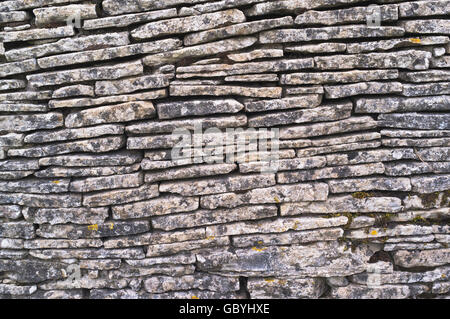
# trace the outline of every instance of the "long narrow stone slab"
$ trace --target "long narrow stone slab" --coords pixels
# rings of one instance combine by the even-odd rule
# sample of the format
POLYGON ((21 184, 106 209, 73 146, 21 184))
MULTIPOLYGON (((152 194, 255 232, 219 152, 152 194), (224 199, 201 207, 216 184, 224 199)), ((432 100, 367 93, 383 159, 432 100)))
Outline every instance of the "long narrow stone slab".
POLYGON ((195 16, 177 18, 154 22, 151 22, 131 31, 131 36, 136 39, 146 39, 160 36, 206 30, 235 23, 244 22, 246 18, 240 10, 234 9, 229 9, 231 10, 222 11, 200 15, 193 15, 195 16))
POLYGON ((27 75, 27 79, 32 86, 38 87, 70 83, 74 83, 86 81, 116 79, 128 76, 138 75, 143 73, 143 66, 140 60, 139 61, 118 64, 109 66, 102 66, 89 68, 73 69, 69 70, 27 75))

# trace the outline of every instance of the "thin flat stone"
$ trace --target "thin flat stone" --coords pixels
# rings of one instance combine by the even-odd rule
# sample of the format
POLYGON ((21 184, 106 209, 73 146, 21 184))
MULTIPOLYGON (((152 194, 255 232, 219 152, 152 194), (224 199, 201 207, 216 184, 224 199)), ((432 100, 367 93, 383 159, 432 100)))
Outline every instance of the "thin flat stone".
POLYGON ((195 16, 177 18, 154 22, 151 22, 131 31, 131 36, 136 39, 146 39, 160 36, 206 30, 231 24, 245 21, 245 16, 240 10, 234 9, 229 9, 231 10, 222 11, 200 15, 193 15, 195 16))

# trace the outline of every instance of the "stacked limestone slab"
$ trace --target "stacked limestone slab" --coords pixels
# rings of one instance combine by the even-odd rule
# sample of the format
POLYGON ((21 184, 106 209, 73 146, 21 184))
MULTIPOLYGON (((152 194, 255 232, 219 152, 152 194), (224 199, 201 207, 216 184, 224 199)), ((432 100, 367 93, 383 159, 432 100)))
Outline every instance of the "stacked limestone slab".
POLYGON ((363 0, 234 0, 220 1, 192 0, 149 1, 143 0, 21 0, 0 2, 0 298, 448 298, 450 287, 449 209, 450 181, 450 0, 403 1, 378 0, 381 26, 367 25, 367 16, 375 11, 363 0), (192 130, 199 124, 206 128, 279 129, 278 171, 262 174, 258 154, 249 154, 230 163, 209 163, 200 156, 173 161, 170 151, 177 141, 171 135, 176 128, 192 130))

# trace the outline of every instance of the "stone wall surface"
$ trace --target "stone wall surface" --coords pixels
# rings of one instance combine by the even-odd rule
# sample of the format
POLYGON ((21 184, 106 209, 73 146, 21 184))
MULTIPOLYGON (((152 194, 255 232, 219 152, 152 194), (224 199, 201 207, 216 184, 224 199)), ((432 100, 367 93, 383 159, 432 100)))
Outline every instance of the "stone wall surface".
POLYGON ((0 2, 0 298, 449 298, 450 294, 450 155, 450 1, 346 0, 164 0, 12 0, 0 2), (177 128, 192 131, 201 125, 203 141, 189 141, 203 150, 174 159, 173 149, 181 138, 172 134, 177 128), (237 154, 236 139, 246 137, 246 145, 265 134, 271 138, 245 154, 237 154), (209 146, 225 142, 227 147, 211 161, 205 156, 209 146), (278 165, 274 171, 260 170, 268 163, 278 165), (230 155, 237 155, 230 161, 222 161, 230 155), (276 160, 262 156, 270 152, 276 160))

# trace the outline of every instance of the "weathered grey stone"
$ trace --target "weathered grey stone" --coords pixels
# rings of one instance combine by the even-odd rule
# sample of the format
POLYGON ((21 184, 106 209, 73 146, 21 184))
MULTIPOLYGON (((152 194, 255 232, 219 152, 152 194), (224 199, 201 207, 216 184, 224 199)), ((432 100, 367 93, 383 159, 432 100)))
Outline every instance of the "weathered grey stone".
POLYGON ((10 156, 37 157, 41 157, 53 155, 65 154, 75 152, 89 152, 98 153, 116 150, 122 147, 125 141, 123 136, 97 138, 57 144, 53 144, 37 147, 33 147, 21 149, 10 149, 7 154, 10 156))
POLYGON ((221 224, 243 220, 254 220, 277 216, 277 210, 276 206, 264 205, 260 206, 245 206, 233 209, 215 210, 202 210, 191 213, 180 214, 176 215, 168 215, 156 217, 152 219, 152 225, 154 229, 161 229, 167 231, 179 228, 188 228, 206 225, 217 224, 221 224))
POLYGON ((412 250, 414 251, 402 250, 393 252, 393 257, 396 264, 402 267, 408 268, 421 267, 428 267, 439 266, 447 264, 449 259, 450 249, 446 248, 447 249, 425 250, 412 250))
POLYGON ((399 13, 401 17, 429 16, 436 15, 445 15, 450 13, 450 5, 449 1, 445 0, 439 1, 412 1, 404 3, 399 4, 399 13))
POLYGON ((437 33, 450 35, 450 24, 448 20, 442 19, 428 19, 426 20, 421 20, 401 21, 400 24, 406 32, 410 33, 429 34, 435 34, 437 33))
POLYGON ((418 159, 413 149, 378 149, 376 150, 362 151, 346 153, 347 154, 331 154, 326 156, 328 166, 329 165, 342 165, 355 164, 377 162, 383 162, 400 160, 405 159, 418 159))
POLYGON ((233 252, 222 251, 208 252, 204 254, 199 253, 197 257, 199 269, 220 273, 237 274, 255 277, 266 276, 311 276, 318 277, 345 276, 365 271, 370 252, 367 248, 358 248, 352 253, 344 249, 345 245, 334 242, 320 242, 318 243, 301 246, 300 245, 282 246, 271 246, 264 249, 237 249, 233 252))
MULTIPOLYGON (((66 155, 51 157, 40 158, 38 165, 43 166, 47 166, 56 165, 70 167, 98 166, 121 165, 130 165, 140 161, 142 159, 142 155, 136 152, 130 151, 119 151, 121 152, 116 152, 105 155, 98 154, 98 155, 81 154, 71 155, 66 155)), ((19 162, 14 161, 15 164, 22 166, 24 163, 33 165, 25 168, 30 167, 30 169, 35 168, 39 168, 39 166, 35 167, 35 160, 22 160, 19 162)), ((10 164, 8 160, 7 164, 10 164)))
POLYGON ((151 75, 147 76, 143 76, 134 78, 129 78, 121 80, 107 81, 100 81, 96 82, 95 87, 95 93, 98 95, 114 95, 133 92, 144 89, 148 89, 161 88, 169 86, 169 80, 173 77, 170 75, 151 75))
POLYGON ((83 25, 83 29, 88 30, 92 30, 104 28, 117 27, 124 27, 135 24, 145 22, 167 18, 177 17, 177 12, 176 8, 154 11, 131 14, 118 16, 106 17, 95 19, 88 20, 84 21, 83 25))
POLYGON ((404 128, 413 129, 437 130, 441 129, 446 130, 450 129, 450 115, 444 114, 430 114, 408 113, 407 114, 401 113, 392 113, 390 114, 382 114, 378 116, 378 125, 381 127, 404 128))
POLYGON ((83 85, 77 84, 79 85, 73 85, 60 88, 54 91, 53 90, 52 98, 63 98, 77 96, 89 96, 93 97, 94 95, 94 91, 92 86, 87 85, 83 85))
POLYGON ((345 287, 340 287, 332 289, 331 294, 332 298, 341 299, 404 299, 419 295, 428 291, 430 289, 425 285, 385 285, 379 286, 369 287, 365 285, 359 285, 351 284, 345 287))
POLYGON ((251 112, 259 112, 273 110, 280 110, 294 108, 312 108, 320 105, 322 101, 322 95, 316 94, 310 94, 294 97, 289 97, 281 99, 260 100, 251 102, 245 103, 245 107, 246 111, 251 112))
POLYGON ((135 172, 140 169, 140 164, 135 164, 130 166, 103 166, 83 168, 59 167, 51 167, 37 171, 37 172, 32 171, 36 177, 77 177, 100 176, 106 176, 118 174, 120 175, 135 172))
MULTIPOLYGON (((312 157, 310 158, 288 159, 282 159, 276 161, 276 170, 279 171, 292 170, 309 169, 313 168, 322 167, 326 165, 326 161, 325 157, 312 157)), ((261 162, 250 162, 246 163, 242 163, 238 166, 241 173, 244 173, 261 171, 267 163, 261 162)))
POLYGON ((386 113, 404 111, 444 111, 449 109, 450 100, 450 96, 446 95, 439 95, 441 96, 423 97, 414 97, 410 98, 396 97, 370 98, 360 98, 356 100, 355 113, 386 113))
POLYGON ((255 37, 239 37, 205 44, 188 47, 173 51, 146 56, 142 60, 145 65, 151 66, 177 62, 185 58, 192 57, 203 57, 211 55, 215 55, 220 53, 234 51, 252 46, 257 40, 255 37))
MULTIPOLYGON (((28 91, 26 92, 12 92, 8 93, 0 94, 0 101, 15 101, 45 100, 49 100, 51 97, 51 91, 38 91, 40 92, 34 91, 28 91)), ((45 111, 47 109, 45 108, 41 110, 45 111)), ((20 105, 18 110, 15 111, 20 111, 20 105)), ((6 105, 10 103, 6 102, 6 105)))
POLYGON ((0 171, 0 179, 7 180, 17 180, 22 179, 33 174, 35 172, 33 171, 0 171))
POLYGON ((63 125, 63 116, 61 113, 53 112, 51 113, 42 114, 22 115, 8 115, 0 116, 0 131, 17 132, 23 132, 30 131, 38 129, 50 129, 60 127, 63 125))
MULTIPOLYGON (((255 3, 263 2, 263 0, 235 0, 231 1, 223 0, 221 1, 217 1, 210 3, 206 2, 205 4, 201 3, 187 7, 182 7, 180 10, 180 15, 184 16, 185 15, 191 15, 203 13, 216 11, 227 8, 231 8, 248 5, 255 3)), ((203 1, 178 1, 179 2, 183 2, 183 4, 192 4, 197 3, 203 1)))
POLYGON ((0 80, 0 91, 6 90, 10 90, 22 88, 26 87, 26 85, 25 81, 21 80, 14 80, 3 79, 5 80, 0 80))
POLYGON ((359 142, 370 141, 377 140, 381 138, 380 134, 376 132, 370 133, 356 133, 344 134, 339 137, 328 137, 322 138, 312 139, 310 145, 305 146, 328 146, 344 144, 359 142))
POLYGON ((154 133, 170 133, 177 129, 185 129, 192 130, 200 126, 204 129, 213 128, 239 127, 244 126, 247 122, 247 117, 244 115, 238 115, 234 116, 214 117, 210 116, 203 118, 184 120, 185 119, 159 122, 154 121, 150 121, 129 125, 126 128, 126 132, 135 134, 154 133))
POLYGON ((218 207, 226 207, 230 208, 248 204, 265 204, 287 202, 326 200, 328 193, 328 189, 326 184, 320 183, 314 183, 312 184, 280 185, 264 188, 258 188, 242 193, 227 193, 215 195, 202 196, 201 201, 201 207, 210 209, 214 209, 218 207))
MULTIPOLYGON (((69 290, 78 289, 96 289, 103 288, 122 289, 127 287, 127 280, 123 279, 118 279, 114 280, 97 278, 99 279, 93 279, 85 276, 75 281, 71 281, 69 280, 50 282, 40 285, 39 288, 43 290, 53 290, 55 289, 60 290, 64 290, 71 289, 69 290)), ((117 252, 116 255, 132 255, 130 252, 130 254, 117 252)), ((44 255, 34 253, 44 260, 44 255)), ((82 255, 81 249, 79 255, 82 255)), ((107 252, 111 252, 112 256, 112 250, 107 252)))
POLYGON ((16 239, 4 238, 0 238, 0 248, 3 249, 23 249, 24 247, 24 240, 22 239, 16 239))
POLYGON ((120 104, 92 108, 78 112, 69 114, 65 120, 65 125, 68 127, 79 127, 97 124, 120 122, 124 122, 153 117, 155 114, 155 110, 151 102, 131 102, 120 104))
POLYGON ((101 125, 92 127, 76 129, 63 129, 55 131, 41 131, 29 134, 25 136, 24 141, 26 143, 34 143, 32 144, 41 143, 51 142, 58 141, 62 141, 86 138, 96 137, 106 135, 119 135, 124 133, 124 127, 120 125, 110 124, 108 125, 101 125))
POLYGON ((450 80, 450 71, 444 70, 426 70, 428 71, 412 72, 401 72, 399 76, 402 79, 409 82, 421 83, 426 82, 431 82, 446 81, 450 80))
POLYGON ((299 70, 314 67, 314 62, 312 58, 305 58, 303 59, 285 59, 269 61, 248 62, 244 63, 226 64, 192 65, 194 66, 177 67, 177 78, 204 77, 233 75, 268 72, 277 72, 299 70))
POLYGON ((233 246, 240 247, 248 247, 252 246, 257 247, 262 247, 276 245, 286 245, 306 243, 320 241, 334 241, 343 236, 344 230, 340 228, 325 228, 327 229, 322 229, 302 231, 288 231, 283 233, 269 234, 257 234, 233 236, 232 243, 233 241, 233 246))
POLYGON ((216 237, 212 236, 205 239, 187 241, 171 243, 165 243, 156 245, 152 245, 148 246, 147 257, 151 257, 168 255, 172 255, 177 253, 182 252, 205 248, 227 246, 230 242, 229 237, 216 237))
POLYGON ((284 139, 301 138, 326 135, 340 133, 356 131, 371 129, 377 127, 377 122, 370 117, 350 117, 350 118, 338 121, 325 123, 320 123, 308 125, 285 127, 280 128, 280 138, 284 139))
POLYGON ((112 215, 114 219, 140 218, 145 217, 162 215, 179 212, 183 212, 196 210, 198 207, 198 197, 192 197, 170 196, 167 196, 156 199, 128 204, 113 206, 112 209, 112 215))
POLYGON ((341 55, 321 57, 314 57, 317 67, 321 70, 333 69, 376 68, 386 69, 397 68, 403 68, 413 70, 423 70, 428 69, 431 57, 431 53, 425 51, 413 50, 406 50, 393 53, 373 53, 349 55, 341 55))
POLYGON ((327 181, 330 188, 330 192, 334 193, 351 192, 366 191, 375 190, 398 191, 411 191, 411 186, 409 178, 396 178, 374 177, 368 177, 366 178, 334 180, 327 181))
MULTIPOLYGON (((304 13, 297 16, 295 20, 295 24, 302 25, 320 24, 325 25, 329 25, 358 22, 367 22, 367 16, 369 16, 375 11, 370 7, 355 7, 347 9, 342 9, 326 11, 307 11, 304 13)), ((377 7, 381 21, 385 22, 398 20, 398 9, 397 5, 383 5, 377 7)))
POLYGON ((287 215, 294 215, 308 213, 317 213, 321 214, 338 213, 343 213, 347 212, 354 213, 385 212, 390 212, 395 213, 403 210, 402 202, 399 198, 393 197, 374 197, 358 198, 348 195, 343 195, 339 196, 331 196, 324 202, 303 202, 288 204, 282 204, 281 207, 280 212, 282 216, 287 215))
POLYGON ((91 195, 87 195, 83 197, 83 206, 93 207, 115 205, 144 200, 147 200, 158 196, 159 194, 157 185, 147 185, 147 184, 137 188, 128 189, 120 190, 116 190, 98 193, 91 195))
POLYGON ((227 174, 233 171, 237 168, 237 164, 206 164, 202 165, 197 165, 188 167, 167 169, 163 170, 164 171, 145 173, 145 182, 148 183, 166 180, 172 180, 190 178, 197 178, 201 177, 208 176, 222 175, 227 174))
POLYGON ((29 14, 25 11, 12 11, 8 12, 0 12, 0 23, 3 24, 13 22, 19 22, 26 21, 30 18, 29 14))
POLYGON ((283 12, 293 12, 295 13, 310 9, 326 7, 334 6, 339 5, 352 4, 357 3, 362 1, 359 0, 283 0, 283 1, 259 3, 254 5, 246 11, 246 15, 253 16, 278 13, 283 12))
POLYGON ((37 287, 35 286, 20 286, 9 284, 0 284, 0 294, 17 295, 30 295, 34 293, 37 289, 37 287))
POLYGON ((57 239, 36 239, 25 241, 25 245, 24 245, 26 249, 56 249, 77 248, 98 248, 103 245, 102 241, 97 239, 79 239, 75 240, 57 239))
MULTIPOLYGON (((114 237, 119 236, 130 235, 148 232, 150 228, 149 221, 131 221, 129 222, 108 222, 100 224, 84 225, 74 225, 70 224, 54 225, 42 224, 36 232, 37 235, 44 238, 57 238, 68 239, 91 238, 114 237)), ((77 258, 75 257, 62 257, 65 258, 77 258)), ((110 258, 116 258, 115 256, 110 258)), ((132 256, 127 258, 133 258, 132 256)))
POLYGON ((378 148, 382 143, 378 141, 370 141, 368 142, 358 142, 342 144, 329 146, 319 147, 314 147, 302 149, 297 150, 297 157, 302 157, 315 156, 315 155, 331 153, 346 151, 352 151, 362 149, 378 148))
POLYGON ((12 204, 33 207, 77 207, 81 206, 81 195, 72 194, 68 195, 44 195, 24 193, 0 193, 0 204, 12 204))
POLYGON ((416 162, 399 162, 397 163, 385 163, 385 174, 389 176, 402 176, 422 174, 431 173, 450 173, 450 162, 436 162, 432 163, 416 162))
POLYGON ((194 16, 177 18, 154 22, 151 22, 131 31, 131 36, 136 39, 145 39, 172 34, 185 33, 205 30, 245 21, 245 16, 240 10, 234 9, 194 16))
POLYGON ((435 175, 433 176, 417 176, 411 178, 412 190, 419 193, 429 193, 446 190, 450 189, 450 175, 435 175))
POLYGON ((302 73, 295 73, 285 74, 281 76, 281 83, 289 85, 312 84, 339 83, 348 83, 365 81, 382 80, 394 79, 398 78, 399 74, 397 70, 391 70, 372 70, 368 71, 364 70, 358 70, 339 72, 302 73))
POLYGON ((295 45, 287 45, 283 48, 287 52, 310 53, 336 52, 345 52, 346 50, 347 45, 343 43, 319 43, 321 44, 317 44, 295 45))
POLYGON ((27 79, 30 83, 30 85, 38 87, 61 84, 82 82, 84 81, 117 79, 128 76, 138 75, 143 73, 143 67, 140 60, 133 62, 129 62, 108 66, 103 66, 88 68, 75 69, 51 72, 29 75, 27 75, 27 79))
POLYGON ((438 83, 415 84, 403 84, 403 90, 401 95, 406 96, 426 96, 437 95, 450 94, 450 84, 447 82, 436 82, 438 83))
POLYGON ((29 222, 36 224, 43 224, 48 223, 52 225, 57 224, 73 223, 76 224, 90 224, 103 223, 108 216, 108 210, 105 208, 85 208, 80 207, 78 208, 43 208, 35 209, 31 208, 25 209, 23 211, 24 218, 29 222))
POLYGON ((403 84, 399 82, 362 82, 360 83, 350 84, 330 86, 324 86, 325 91, 325 95, 327 98, 334 99, 358 95, 369 94, 389 94, 398 93, 403 91, 403 84))
POLYGON ((0 111, 3 112, 9 112, 13 113, 20 112, 44 112, 48 111, 48 109, 47 105, 43 104, 39 104, 25 103, 19 102, 17 103, 1 103, 0 106, 0 111))
POLYGON ((246 62, 251 61, 256 59, 269 58, 283 57, 284 54, 282 49, 256 49, 254 50, 245 52, 230 54, 227 55, 228 59, 229 59, 236 62, 246 62))
POLYGON ((401 236, 406 236, 427 235, 433 232, 432 227, 427 226, 411 225, 397 225, 392 227, 386 228, 376 228, 378 227, 369 228, 368 231, 364 230, 353 230, 346 234, 349 238, 357 239, 370 238, 390 237, 401 236))
POLYGON ((0 218, 15 219, 19 219, 22 215, 21 211, 21 207, 17 205, 0 205, 0 218))
POLYGON ((450 145, 450 139, 446 138, 429 139, 425 140, 421 139, 400 139, 391 138, 387 139, 382 139, 382 143, 384 146, 395 147, 407 146, 418 147, 428 147, 445 146, 450 145))
POLYGON ((195 254, 189 252, 177 254, 171 256, 159 257, 148 258, 137 260, 126 260, 126 264, 136 267, 146 267, 164 264, 194 264, 196 261, 195 254))
POLYGON ((124 57, 132 56, 142 54, 158 53, 163 51, 164 49, 169 50, 179 49, 182 41, 175 39, 166 39, 164 40, 156 41, 148 43, 140 43, 122 46, 79 52, 40 58, 37 62, 41 68, 49 68, 61 66, 107 60, 124 57))
POLYGON ((334 218, 308 217, 288 218, 278 219, 274 221, 249 221, 230 223, 214 226, 206 226, 206 236, 226 236, 259 233, 282 233, 291 230, 305 230, 341 226, 347 224, 349 218, 342 216, 334 218))
POLYGON ((239 277, 227 277, 205 274, 194 274, 196 275, 191 275, 179 277, 165 277, 167 276, 153 277, 145 280, 144 285, 146 291, 153 293, 160 293, 169 291, 198 289, 222 292, 235 291, 239 290, 239 277))
MULTIPOLYGON (((119 270, 110 271, 107 276, 112 279, 128 278, 148 276, 166 276, 177 277, 185 275, 190 275, 194 273, 195 267, 192 265, 164 265, 162 266, 158 265, 144 268, 128 267, 130 266, 124 266, 119 270)), ((135 286, 131 282, 130 285, 135 286)), ((139 281, 139 287, 140 285, 140 278, 139 281)))
POLYGON ((50 7, 34 9, 33 13, 35 17, 35 22, 37 27, 48 25, 59 22, 64 22, 68 19, 76 16, 83 20, 86 19, 97 18, 96 8, 96 4, 73 4, 71 5, 62 6, 54 7, 50 7))
POLYGON ((449 157, 450 151, 450 147, 435 147, 433 148, 427 148, 419 149, 417 150, 418 158, 419 156, 422 161, 432 161, 430 162, 437 161, 447 161, 449 157))
POLYGON ((73 36, 75 34, 74 30, 72 26, 65 26, 61 27, 47 29, 36 29, 19 31, 7 32, 0 32, 0 39, 3 42, 15 42, 35 40, 45 39, 60 38, 73 36))
POLYGON ((31 178, 15 181, 0 181, 0 188, 7 192, 15 192, 38 193, 63 193, 68 191, 70 180, 67 179, 51 180, 31 178))
POLYGON ((167 244, 186 241, 198 240, 206 238, 204 228, 196 228, 181 231, 169 232, 155 232, 149 233, 126 237, 121 237, 107 240, 103 243, 106 249, 114 248, 140 246, 162 244, 167 244))
POLYGON ((347 53, 356 53, 376 51, 386 51, 397 48, 410 47, 424 46, 428 46, 448 43, 449 41, 448 37, 442 36, 420 36, 422 37, 392 39, 375 41, 366 42, 352 43, 347 45, 347 53))
POLYGON ((24 134, 12 133, 7 133, 9 134, 0 135, 0 146, 19 146, 23 145, 24 138, 24 134))
POLYGON ((312 180, 325 179, 335 179, 351 177, 370 175, 376 174, 380 174, 384 173, 384 165, 381 163, 375 163, 373 164, 367 164, 348 166, 340 166, 323 168, 311 170, 298 171, 290 172, 282 172, 277 174, 277 181, 280 183, 293 183, 312 180))
POLYGON ((217 85, 219 86, 207 85, 200 86, 194 85, 178 85, 170 87, 170 96, 214 96, 237 95, 251 97, 274 98, 280 98, 282 94, 282 87, 253 87, 237 86, 233 86, 217 85))
POLYGON ((17 238, 30 239, 35 237, 35 233, 34 229, 33 224, 25 222, 5 222, 0 225, 0 237, 11 238, 17 238))
POLYGON ((177 182, 165 182, 161 183, 159 188, 160 192, 164 192, 177 193, 185 196, 202 195, 235 191, 246 190, 263 186, 271 186, 275 184, 275 176, 272 174, 263 174, 259 175, 234 176, 211 179, 202 179, 195 181, 191 181, 187 182, 183 181, 177 182))
POLYGON ((292 17, 288 16, 282 18, 261 20, 255 21, 239 24, 233 24, 233 25, 216 29, 204 31, 187 35, 184 38, 184 44, 187 46, 213 41, 219 39, 227 38, 238 35, 248 35, 267 30, 283 26, 288 26, 293 25, 293 21, 292 17))
POLYGON ((166 97, 166 90, 162 89, 159 90, 125 95, 112 96, 108 96, 96 98, 81 98, 75 99, 57 100, 53 100, 49 101, 50 108, 58 108, 77 107, 96 106, 104 104, 108 104, 124 102, 141 101, 151 100, 166 97))
POLYGON ((99 177, 92 177, 80 180, 76 180, 71 182, 70 187, 70 191, 75 192, 88 192, 92 191, 109 189, 120 188, 127 188, 136 187, 140 186, 143 182, 143 175, 141 171, 137 173, 99 177))
POLYGON ((66 38, 53 42, 41 44, 30 47, 14 49, 8 50, 5 54, 8 61, 24 60, 31 58, 36 58, 53 54, 68 52, 74 52, 78 51, 89 50, 95 47, 97 48, 101 48, 113 46, 121 46, 129 44, 128 33, 126 32, 121 32, 117 33, 112 33, 82 36, 75 38, 66 38))
POLYGON ((276 126, 282 124, 289 124, 311 122, 317 122, 338 120, 348 118, 351 116, 351 110, 353 106, 351 103, 338 103, 306 110, 288 111, 277 113, 273 113, 265 115, 258 115, 249 117, 248 124, 251 127, 259 127, 276 126))
POLYGON ((447 55, 445 55, 445 56, 437 58, 432 59, 431 61, 431 65, 432 67, 441 68, 448 68, 450 64, 450 57, 447 55))
POLYGON ((30 60, 26 60, 17 62, 4 63, 0 65, 0 75, 1 77, 5 77, 9 75, 25 73, 35 71, 39 69, 39 67, 37 64, 35 59, 28 59, 30 60))
POLYGON ((320 278, 282 278, 250 278, 247 285, 251 298, 261 299, 269 299, 274 298, 278 299, 305 298, 318 298, 326 291, 326 285, 324 280, 320 278))
POLYGON ((353 25, 349 26, 342 26, 318 28, 290 29, 283 29, 271 31, 265 31, 260 33, 259 40, 262 44, 271 43, 302 42, 320 40, 322 41, 338 39, 345 39, 379 37, 388 37, 403 36, 405 32, 403 28, 399 27, 379 26, 381 27, 369 27, 365 25, 353 25))
POLYGON ((279 78, 276 74, 254 74, 252 75, 244 75, 232 76, 228 76, 224 78, 225 82, 278 82, 279 78))
POLYGON ((204 115, 218 113, 236 113, 243 109, 244 105, 233 99, 224 99, 222 100, 193 100, 180 102, 158 103, 157 105, 158 117, 161 119, 169 119, 178 117, 182 117, 194 115, 204 115))

